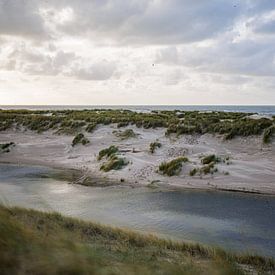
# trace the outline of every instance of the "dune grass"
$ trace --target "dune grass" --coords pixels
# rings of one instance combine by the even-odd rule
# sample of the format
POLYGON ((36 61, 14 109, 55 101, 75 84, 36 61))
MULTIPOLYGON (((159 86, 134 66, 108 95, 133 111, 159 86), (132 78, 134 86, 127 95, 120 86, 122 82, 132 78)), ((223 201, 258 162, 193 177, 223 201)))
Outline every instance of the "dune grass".
POLYGON ((79 133, 74 137, 74 138, 72 142, 72 145, 73 147, 77 145, 78 144, 86 145, 87 144, 91 142, 83 135, 85 134, 79 133))
POLYGON ((123 131, 113 131, 113 133, 114 135, 122 140, 127 140, 125 139, 133 138, 137 137, 137 134, 131 129, 127 129, 123 131))
POLYGON ((20 208, 6 208, 0 205, 0 273, 4 275, 9 274, 143 274, 218 274, 248 274, 243 270, 248 267, 254 271, 263 274, 272 274, 275 270, 275 264, 273 260, 257 256, 231 254, 218 249, 203 246, 198 244, 180 243, 165 240, 152 236, 141 235, 133 232, 109 227, 65 217, 55 213, 44 213, 33 210, 28 210, 20 208))
POLYGON ((180 172, 182 168, 182 163, 188 162, 188 158, 184 157, 179 157, 177 158, 172 160, 168 162, 162 162, 159 166, 159 171, 164 175, 171 176, 178 175, 180 172))
MULTIPOLYGON (((20 127, 41 133, 48 130, 56 130, 57 133, 63 133, 72 135, 78 132, 85 130, 91 132, 95 129, 96 125, 107 125, 116 123, 118 128, 133 125, 147 129, 160 127, 167 128, 166 135, 176 134, 178 136, 185 134, 197 134, 199 135, 207 133, 222 135, 226 139, 231 139, 237 136, 241 136, 262 135, 265 130, 274 125, 274 120, 265 118, 255 119, 249 117, 253 113, 227 112, 213 112, 183 111, 176 110, 172 111, 153 111, 149 113, 134 112, 129 110, 93 109, 95 110, 62 110, 52 111, 46 110, 42 111, 20 110, 0 110, 0 131, 4 131, 14 127, 20 127)), ((125 135, 125 138, 134 137, 133 133, 128 129, 126 133, 122 134, 124 131, 117 131, 117 135, 125 135)))
POLYGON ((128 163, 128 161, 124 158, 120 157, 116 155, 112 155, 108 160, 101 165, 100 170, 103 170, 104 172, 108 172, 112 170, 119 170, 126 166, 128 163))
POLYGON ((8 142, 10 143, 6 143, 0 144, 0 153, 6 153, 10 152, 10 149, 15 146, 15 143, 13 142, 8 142))
POLYGON ((99 152, 98 156, 98 160, 100 160, 105 157, 108 158, 115 154, 119 152, 119 150, 117 146, 111 145, 110 147, 103 149, 99 152))
POLYGON ((273 125, 268 128, 264 130, 263 139, 263 143, 267 144, 271 142, 275 134, 275 126, 273 125))
POLYGON ((118 147, 111 145, 110 147, 103 149, 99 152, 98 157, 98 161, 103 160, 101 159, 106 158, 106 161, 101 165, 100 170, 105 171, 103 172, 108 172, 111 170, 119 170, 126 166, 128 163, 128 161, 124 158, 119 156, 118 154, 120 153, 118 147))
POLYGON ((151 143, 150 144, 149 150, 151 154, 153 154, 157 148, 161 148, 162 144, 160 142, 156 141, 151 143))

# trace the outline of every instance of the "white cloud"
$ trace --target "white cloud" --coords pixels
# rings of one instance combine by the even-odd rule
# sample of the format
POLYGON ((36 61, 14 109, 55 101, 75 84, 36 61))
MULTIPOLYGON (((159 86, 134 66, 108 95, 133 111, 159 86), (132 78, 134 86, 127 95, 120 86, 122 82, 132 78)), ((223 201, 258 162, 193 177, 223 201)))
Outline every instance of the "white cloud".
POLYGON ((4 103, 12 103, 12 100, 25 100, 22 94, 27 93, 32 102, 59 100, 59 104, 76 101, 83 104, 98 102, 113 104, 116 100, 126 103, 176 104, 193 103, 238 103, 245 104, 251 102, 256 104, 264 101, 269 104, 275 101, 275 2, 268 0, 248 0, 240 1, 220 0, 209 1, 201 0, 131 0, 127 1, 119 0, 49 0, 45 1, 27 0, 0 0, 0 79, 5 80, 0 90, 4 103), (57 92, 59 96, 53 96, 50 91, 57 92), (16 98, 12 93, 18 93, 16 98))

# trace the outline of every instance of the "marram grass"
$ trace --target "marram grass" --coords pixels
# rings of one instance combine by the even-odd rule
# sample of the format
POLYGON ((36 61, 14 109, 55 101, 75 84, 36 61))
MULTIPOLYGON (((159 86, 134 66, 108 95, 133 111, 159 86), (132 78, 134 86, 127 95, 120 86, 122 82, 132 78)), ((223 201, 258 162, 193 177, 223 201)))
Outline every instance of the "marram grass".
POLYGON ((0 274, 7 274, 143 274, 233 274, 245 274, 248 269, 254 272, 253 274, 273 274, 275 270, 275 264, 273 260, 257 256, 231 254, 219 249, 204 246, 197 244, 173 242, 168 240, 160 239, 151 235, 146 236, 130 231, 118 229, 66 217, 56 213, 47 213, 19 208, 7 208, 0 205, 0 274))

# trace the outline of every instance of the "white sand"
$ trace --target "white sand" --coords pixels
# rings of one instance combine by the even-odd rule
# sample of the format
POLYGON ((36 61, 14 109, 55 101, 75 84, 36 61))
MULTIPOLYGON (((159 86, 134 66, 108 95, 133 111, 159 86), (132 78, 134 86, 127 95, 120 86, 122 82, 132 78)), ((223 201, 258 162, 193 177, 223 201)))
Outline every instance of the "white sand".
POLYGON ((164 136, 165 129, 148 130, 131 126, 126 128, 132 128, 140 136, 122 141, 113 135, 112 131, 116 129, 116 125, 110 126, 100 126, 91 134, 85 133, 86 137, 90 140, 90 144, 71 147, 73 136, 59 136, 50 132, 39 134, 29 131, 19 131, 12 130, 0 133, 0 143, 15 142, 16 146, 8 153, 0 154, 0 162, 42 165, 64 168, 73 168, 82 170, 87 174, 99 177, 107 177, 119 180, 123 178, 127 182, 145 185, 157 180, 161 184, 181 187, 211 189, 226 189, 244 191, 250 191, 271 194, 275 194, 275 143, 268 145, 263 145, 260 137, 236 138, 230 141, 224 141, 220 138, 211 135, 195 136, 183 136, 179 138, 168 138, 164 136), (119 171, 101 172, 99 168, 103 161, 97 162, 97 155, 100 150, 114 144, 122 150, 127 152, 122 153, 129 162, 128 166, 119 171), (223 157, 229 156, 231 164, 217 163, 218 172, 213 175, 195 176, 189 176, 189 171, 194 167, 200 167, 200 156, 214 154, 223 157), (171 177, 164 176, 157 173, 158 165, 163 161, 170 160, 183 154, 189 158, 190 163, 184 164, 180 175, 171 177), (149 144, 157 139, 162 143, 162 147, 153 154, 149 153, 149 144), (230 175, 225 175, 226 171, 230 175))

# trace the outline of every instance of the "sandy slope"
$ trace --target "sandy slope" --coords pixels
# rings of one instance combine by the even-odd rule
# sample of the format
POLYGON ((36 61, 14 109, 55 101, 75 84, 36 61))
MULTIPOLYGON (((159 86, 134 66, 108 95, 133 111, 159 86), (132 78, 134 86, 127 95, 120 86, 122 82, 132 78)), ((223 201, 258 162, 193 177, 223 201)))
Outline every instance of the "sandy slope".
POLYGON ((28 131, 16 131, 0 132, 0 143, 12 141, 17 144, 11 152, 0 155, 0 162, 7 162, 23 164, 37 164, 57 167, 81 169, 87 174, 106 177, 119 180, 123 178, 128 182, 139 184, 150 184, 150 182, 158 180, 160 184, 166 184, 183 187, 210 189, 213 188, 241 190, 275 194, 275 144, 263 146, 260 137, 239 138, 229 141, 224 141, 220 138, 209 135, 197 136, 183 136, 179 138, 168 138, 164 136, 165 129, 140 129, 132 126, 127 128, 131 128, 140 136, 123 141, 113 135, 112 131, 116 129, 116 125, 110 126, 100 126, 92 134, 84 133, 90 139, 90 144, 86 146, 78 145, 74 148, 70 145, 74 136, 62 136, 56 135, 51 132, 40 134, 28 131), (120 171, 101 172, 99 168, 102 162, 98 162, 96 158, 99 151, 109 146, 116 145, 123 151, 123 155, 129 160, 129 165, 120 171), (200 167, 200 157, 213 153, 222 157, 229 156, 231 164, 227 165, 223 163, 217 165, 219 171, 213 175, 207 175, 202 177, 198 175, 193 177, 189 176, 189 171, 194 167, 200 167), (183 154, 189 158, 190 163, 184 165, 180 175, 172 177, 162 176, 156 172, 159 164, 165 160, 170 160, 183 154), (164 145, 153 154, 149 154, 149 144, 157 139, 164 145), (224 174, 229 171, 229 175, 224 174))

